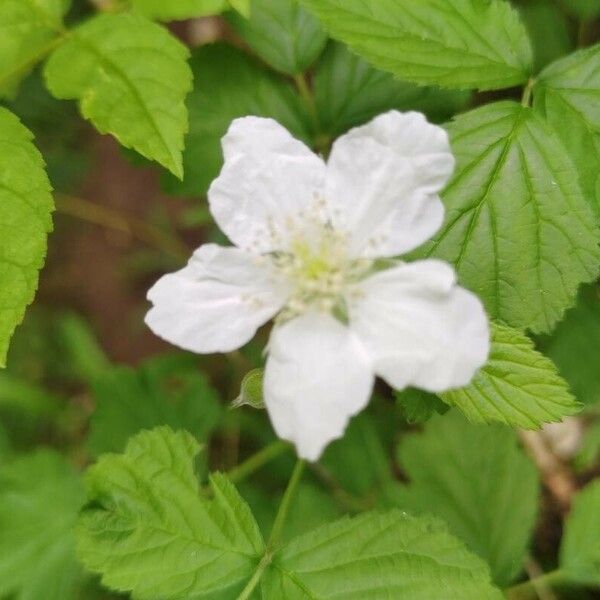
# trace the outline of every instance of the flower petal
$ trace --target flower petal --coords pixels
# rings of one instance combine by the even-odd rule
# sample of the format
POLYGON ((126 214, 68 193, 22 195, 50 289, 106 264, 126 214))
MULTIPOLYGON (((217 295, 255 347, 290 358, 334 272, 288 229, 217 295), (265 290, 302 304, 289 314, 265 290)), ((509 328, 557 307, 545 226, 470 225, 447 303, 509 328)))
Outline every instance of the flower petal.
POLYGON ((311 461, 317 460, 327 445, 333 440, 342 436, 350 418, 365 407, 370 398, 374 378, 369 359, 364 349, 352 331, 328 314, 320 313, 307 313, 277 328, 272 332, 264 383, 265 403, 275 430, 280 437, 295 443, 299 456, 311 461))
POLYGON ((301 142, 292 137, 288 131, 272 119, 246 117, 234 120, 222 142, 225 161, 221 174, 210 187, 208 197, 211 211, 219 226, 238 247, 262 253, 286 248, 290 240, 290 223, 317 198, 322 195, 326 170, 324 162, 301 142))
POLYGON ((155 334, 180 347, 198 353, 229 352, 242 346, 252 338, 258 328, 276 314, 284 304, 289 291, 285 282, 278 279, 268 259, 248 254, 236 248, 227 248, 209 244, 201 247, 195 252, 187 266, 179 271, 162 277, 149 291, 148 298, 154 305, 146 317, 146 322, 155 334))
POLYGON ((455 162, 446 132, 442 128, 428 123, 422 114, 413 112, 403 113, 392 111, 376 118, 368 124, 354 129, 337 140, 333 147, 329 161, 326 186, 326 197, 334 226, 349 233, 351 240, 351 253, 356 256, 374 257, 393 256, 408 252, 428 240, 441 226, 445 209, 437 194, 444 188, 454 169, 455 162))
POLYGON ((454 270, 448 264, 435 260, 426 260, 398 266, 378 273, 361 282, 349 299, 350 326, 359 336, 373 358, 375 372, 397 389, 413 386, 432 392, 438 392, 467 385, 478 369, 486 363, 490 346, 488 321, 481 302, 474 294, 456 285, 454 270))

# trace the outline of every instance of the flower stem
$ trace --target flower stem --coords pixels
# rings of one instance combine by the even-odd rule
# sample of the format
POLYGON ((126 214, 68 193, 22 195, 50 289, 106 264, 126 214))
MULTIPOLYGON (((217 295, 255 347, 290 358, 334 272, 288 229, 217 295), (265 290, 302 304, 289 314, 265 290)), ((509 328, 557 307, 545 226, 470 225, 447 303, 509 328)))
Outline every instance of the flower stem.
POLYGON ((240 482, 253 473, 261 468, 266 464, 289 449, 290 445, 286 442, 278 440, 272 443, 253 455, 237 466, 228 472, 227 476, 230 481, 234 483, 240 482))
POLYGON ((536 600, 545 596, 543 591, 551 587, 565 583, 565 574, 560 570, 555 570, 538 577, 516 585, 508 589, 505 593, 507 600, 536 600))
POLYGON ((282 534, 286 519, 293 501, 306 464, 304 460, 298 459, 283 497, 278 510, 267 545, 267 551, 272 550, 278 543, 282 534))
POLYGON ((527 83, 524 89, 521 102, 524 107, 530 107, 533 88, 535 84, 535 78, 530 78, 527 83))
POLYGON ((306 107, 312 122, 314 130, 314 136, 313 143, 317 150, 324 155, 328 154, 331 143, 331 136, 322 130, 317 107, 313 92, 304 73, 298 73, 293 78, 297 89, 306 107))
POLYGON ((248 600, 252 595, 256 587, 259 585, 261 577, 270 564, 273 558, 273 552, 279 541, 291 506, 297 491, 298 485, 301 479, 306 462, 300 459, 296 463, 278 510, 268 542, 263 556, 251 578, 236 600, 248 600))

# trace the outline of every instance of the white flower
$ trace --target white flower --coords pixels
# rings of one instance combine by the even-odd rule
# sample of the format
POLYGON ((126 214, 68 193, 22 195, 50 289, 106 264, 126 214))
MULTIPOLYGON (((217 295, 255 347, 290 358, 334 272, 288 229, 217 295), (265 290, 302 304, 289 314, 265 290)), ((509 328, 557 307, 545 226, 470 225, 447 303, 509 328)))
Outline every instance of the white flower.
POLYGON ((161 279, 147 294, 153 305, 145 321, 156 334, 183 348, 200 353, 229 352, 246 344, 261 325, 277 315, 269 343, 264 384, 265 403, 277 435, 295 443, 300 456, 315 461, 329 442, 342 436, 350 417, 365 408, 377 375, 398 390, 411 385, 434 393, 466 385, 487 359, 490 344, 487 319, 479 299, 456 284, 454 269, 439 260, 423 260, 408 264, 392 258, 419 247, 440 228, 445 210, 438 195, 453 173, 454 162, 445 130, 429 124, 420 113, 389 112, 337 139, 327 164, 273 120, 253 117, 235 120, 223 140, 225 163, 208 196, 213 217, 235 246, 204 245, 197 250, 186 267, 161 279))

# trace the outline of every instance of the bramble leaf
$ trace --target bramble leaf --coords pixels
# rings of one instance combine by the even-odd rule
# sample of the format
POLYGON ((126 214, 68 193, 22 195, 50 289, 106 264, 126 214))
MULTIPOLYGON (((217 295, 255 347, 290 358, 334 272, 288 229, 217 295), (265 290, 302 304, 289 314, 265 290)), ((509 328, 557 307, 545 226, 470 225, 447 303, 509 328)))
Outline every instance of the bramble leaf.
POLYGON ((182 195, 203 196, 220 171, 222 164, 221 140, 234 118, 251 115, 274 118, 301 139, 307 139, 310 135, 305 114, 298 99, 290 85, 269 73, 241 51, 225 44, 217 44, 202 47, 194 52, 191 62, 194 73, 195 87, 188 99, 191 126, 186 141, 186 147, 184 155, 185 179, 181 182, 168 175, 164 183, 168 192, 182 195))
POLYGON ((395 506, 417 514, 430 513, 444 520, 452 532, 490 565, 494 581, 501 586, 509 584, 521 573, 536 518, 539 493, 539 483, 536 468, 517 445, 517 435, 510 429, 499 425, 491 426, 471 424, 455 410, 443 417, 437 416, 427 423, 423 433, 412 434, 401 439, 398 454, 400 464, 411 482, 407 485, 398 486, 395 506))
POLYGON ((315 14, 333 37, 345 43, 355 52, 379 68, 391 72, 401 79, 423 84, 437 84, 445 87, 491 89, 510 87, 526 81, 532 69, 532 51, 526 30, 516 10, 503 0, 391 0, 301 0, 302 4, 315 14))
POLYGON ((483 561, 466 550, 461 542, 449 534, 445 524, 431 517, 413 517, 397 510, 384 513, 371 512, 354 518, 346 518, 321 527, 290 542, 274 559, 262 582, 261 590, 264 598, 283 598, 296 600, 318 598, 342 598, 349 600, 375 600, 387 598, 409 598, 413 600, 430 600, 437 597, 442 589, 445 598, 459 598, 463 600, 502 599, 501 593, 490 584, 488 567, 483 561))
POLYGON ((47 237, 52 228, 52 213, 54 209, 50 183, 45 171, 45 165, 42 157, 32 142, 33 136, 10 111, 0 107, 0 367, 4 367, 10 338, 24 316, 26 307, 32 302, 37 288, 39 271, 43 265, 46 253, 47 237))
POLYGON ((565 578, 572 582, 576 582, 582 585, 600 586, 600 481, 596 481, 589 484, 577 495, 565 524, 564 533, 561 545, 559 562, 561 570, 565 573, 565 578))
POLYGON ((569 383, 577 399, 581 402, 588 405, 600 402, 600 371, 597 367, 600 360, 600 299, 596 286, 587 286, 582 289, 575 307, 568 311, 551 336, 541 341, 542 351, 555 362, 561 374, 569 383))
POLYGON ((192 85, 192 74, 187 64, 188 50, 165 29, 141 16, 123 13, 99 15, 70 32, 68 39, 50 57, 45 70, 47 84, 54 97, 65 99, 78 99, 82 115, 91 121, 100 132, 113 134, 126 148, 132 148, 149 159, 158 161, 178 177, 183 177, 182 159, 183 139, 189 125, 184 100, 192 85))
POLYGON ((537 79, 534 89, 534 107, 543 114, 566 148, 578 172, 581 185, 586 199, 600 218, 600 44, 573 54, 548 66, 537 79))
POLYGON ((237 32, 261 58, 278 71, 291 75, 299 74, 309 68, 323 50, 327 41, 327 36, 317 20, 300 6, 297 0, 252 0, 249 18, 233 13, 227 18, 237 32))
POLYGON ((0 43, 0 97, 12 95, 21 81, 52 49, 60 40, 64 33, 63 26, 63 18, 69 7, 71 0, 0 0, 0 21, 2 28, 2 35, 0 43))
POLYGON ((17 458, 7 464, 3 463, 0 472, 0 580, 0 596, 24 600, 43 598, 47 600, 72 600, 76 598, 75 588, 81 577, 81 570, 75 558, 74 528, 78 512, 83 502, 83 489, 78 476, 62 456, 52 450, 39 450, 32 454, 17 458))
POLYGON ((573 303, 580 284, 595 279, 600 262, 599 233, 592 211, 582 194, 570 158, 554 134, 535 111, 512 102, 497 102, 458 116, 449 128, 453 151, 457 159, 456 173, 443 195, 447 212, 445 222, 440 231, 418 254, 438 257, 453 263, 462 283, 481 297, 491 318, 517 328, 528 328, 537 333, 549 331, 573 303))
POLYGON ((103 584, 113 589, 132 592, 137 599, 174 598, 236 598, 252 575, 264 551, 264 545, 257 525, 247 505, 225 477, 217 474, 210 478, 212 497, 200 494, 200 483, 194 470, 194 461, 201 449, 190 434, 162 427, 138 434, 130 440, 124 453, 104 455, 88 472, 86 481, 89 502, 80 519, 78 530, 78 555, 88 569, 102 575, 103 584))
POLYGON ((528 429, 538 429, 543 423, 560 421, 563 417, 577 413, 580 407, 569 391, 567 383, 560 377, 554 364, 547 358, 535 350, 532 341, 521 332, 495 323, 492 327, 492 343, 489 361, 476 375, 468 387, 439 394, 441 398, 447 403, 460 409, 471 421, 483 423, 495 421, 528 429))
POLYGON ((415 110, 426 113, 430 119, 439 122, 445 120, 466 106, 471 96, 470 92, 425 87, 400 81, 390 74, 373 68, 365 61, 349 51, 342 44, 330 43, 318 65, 315 75, 315 98, 320 122, 323 129, 332 136, 338 136, 352 127, 363 124, 381 113, 394 109, 402 111, 415 110))

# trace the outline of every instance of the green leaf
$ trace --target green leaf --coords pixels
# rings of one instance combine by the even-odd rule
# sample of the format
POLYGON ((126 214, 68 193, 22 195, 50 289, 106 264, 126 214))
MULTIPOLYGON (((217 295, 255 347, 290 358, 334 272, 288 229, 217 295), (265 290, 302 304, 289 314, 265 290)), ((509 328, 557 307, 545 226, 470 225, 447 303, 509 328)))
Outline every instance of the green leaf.
POLYGON ((496 421, 528 429, 537 429, 544 423, 561 421, 563 417, 577 413, 580 408, 569 390, 566 382, 560 377, 554 364, 547 358, 535 350, 532 341, 519 331, 495 323, 492 327, 492 345, 489 361, 477 374, 469 386, 461 389, 449 391, 439 395, 445 402, 460 409, 471 421, 480 423, 496 421))
POLYGON ((38 273, 44 262, 48 235, 52 228, 52 212, 54 208, 50 185, 45 170, 44 161, 32 142, 32 135, 12 113, 0 106, 0 367, 4 367, 10 338, 24 316, 26 308, 33 300, 38 285, 38 273))
MULTIPOLYGON (((320 461, 321 465, 331 474, 344 490, 362 496, 375 492, 393 477, 389 459, 389 453, 383 443, 388 441, 386 436, 379 424, 373 416, 367 413, 363 413, 353 419, 346 431, 343 438, 334 442, 328 447, 320 461)), ((391 423, 392 429, 395 424, 391 423)))
POLYGON ((151 429, 158 426, 167 425, 174 429, 188 429, 198 440, 206 440, 221 419, 222 411, 216 393, 203 375, 194 368, 190 369, 177 364, 170 365, 160 358, 148 362, 137 370, 127 367, 114 367, 96 379, 93 388, 97 408, 91 419, 88 447, 95 456, 108 452, 122 452, 129 438, 143 429, 151 429))
POLYGON ((583 585, 600 586, 600 481, 595 481, 586 486, 575 498, 570 514, 566 522, 560 552, 560 569, 565 572, 565 578, 572 582, 576 582, 583 585))
POLYGON ((105 455, 88 472, 86 482, 89 503, 82 513, 78 529, 78 553, 85 566, 92 571, 101 574, 104 585, 123 592, 130 591, 138 600, 162 598, 236 598, 252 575, 264 551, 264 545, 257 525, 248 507, 228 480, 222 475, 211 476, 212 499, 201 495, 198 478, 194 470, 194 461, 200 451, 199 445, 189 434, 162 427, 139 434, 130 440, 124 454, 105 455))
POLYGON ((408 390, 394 392, 397 402, 400 407, 404 417, 409 424, 416 424, 425 423, 436 414, 444 414, 448 411, 450 407, 442 401, 434 394, 417 389, 406 389, 408 390))
POLYGON ((574 15, 583 20, 592 20, 600 15, 600 0, 562 0, 562 5, 574 15))
POLYGON ((315 98, 321 125, 329 135, 338 136, 352 127, 365 123, 377 115, 392 109, 401 110, 416 110, 426 113, 432 120, 440 122, 445 120, 467 106, 471 96, 469 92, 418 86, 397 80, 393 75, 373 68, 366 61, 351 53, 341 44, 331 43, 319 62, 315 75, 315 98))
POLYGON ((417 514, 430 513, 444 520, 453 533, 490 565, 494 581, 502 587, 510 583, 521 573, 536 519, 539 493, 539 483, 536 468, 519 448, 516 433, 503 426, 472 425, 453 410, 448 415, 435 417, 425 425, 424 432, 403 437, 400 442, 398 458, 411 483, 401 488, 398 494, 398 507, 417 514))
POLYGON ((75 588, 82 574, 75 558, 74 528, 78 512, 83 502, 83 491, 78 476, 59 454, 50 450, 41 450, 30 455, 20 457, 7 464, 3 464, 0 473, 0 576, 0 597, 9 597, 19 600, 76 600, 75 588))
POLYGON ((251 13, 251 4, 252 0, 229 0, 229 3, 232 8, 237 11, 242 15, 247 18, 249 18, 251 13))
POLYGON ((582 289, 576 306, 569 311, 550 337, 541 341, 542 349, 557 365, 560 373, 569 383, 575 395, 580 402, 590 405, 600 402, 600 371, 597 367, 600 360, 600 299, 596 286, 589 286, 582 289))
POLYGON ((574 464, 576 469, 581 472, 592 468, 596 466, 600 457, 600 422, 595 422, 586 429, 578 452, 574 459, 574 464))
POLYGON ((249 19, 233 13, 227 18, 236 31, 263 60, 280 72, 291 75, 299 74, 309 68, 323 50, 327 41, 327 36, 316 19, 299 6, 297 0, 252 0, 249 19))
POLYGON ((600 44, 580 51, 548 66, 538 77, 534 90, 534 105, 545 117, 568 151, 578 171, 581 186, 588 201, 600 218, 600 44))
POLYGON ((49 89, 59 99, 79 99, 81 112, 100 132, 113 134, 125 147, 134 149, 147 158, 158 161, 178 177, 183 177, 182 159, 183 141, 188 125, 184 100, 192 85, 191 73, 186 61, 189 51, 164 29, 140 16, 129 14, 105 14, 94 18, 71 32, 67 40, 53 53, 46 66, 45 75, 49 89))
POLYGON ((155 0, 129 0, 132 7, 141 14, 149 18, 164 21, 182 20, 197 17, 219 14, 229 8, 229 4, 228 0, 179 0, 175 1, 155 0))
POLYGON ((224 43, 201 47, 194 52, 191 63, 194 72, 195 88, 188 100, 191 128, 187 138, 184 159, 186 177, 182 183, 170 176, 165 181, 165 187, 168 192, 182 195, 199 196, 205 195, 211 182, 216 178, 222 166, 221 141, 233 119, 244 116, 253 115, 273 118, 289 129, 296 136, 305 140, 310 136, 307 124, 308 120, 303 110, 299 99, 288 84, 273 76, 240 51, 224 43))
POLYGON ((568 155, 554 134, 535 111, 512 102, 499 102, 476 109, 458 117, 449 127, 453 151, 457 159, 457 171, 444 194, 447 215, 441 230, 419 253, 444 259, 454 264, 464 285, 481 297, 490 316, 494 319, 520 329, 528 328, 537 333, 549 331, 573 302, 579 285, 592 280, 597 274, 600 261, 599 234, 592 211, 583 196, 568 155))
POLYGON ((534 57, 534 69, 536 73, 549 63, 570 52, 574 48, 568 20, 563 12, 554 0, 532 0, 519 6, 519 11, 529 33, 532 42, 534 57))
POLYGON ((63 34, 63 18, 70 4, 70 0, 0 0, 0 22, 2 26, 2 38, 0 42, 0 97, 12 95, 23 78, 52 50, 63 34))
POLYGON ((446 87, 463 88, 494 89, 510 87, 526 81, 532 69, 532 51, 526 30, 514 8, 502 0, 368 0, 301 0, 322 22, 333 37, 345 43, 355 52, 377 67, 390 72, 402 79, 424 84, 437 84, 446 87))
POLYGON ((375 600, 393 598, 409 598, 413 600, 429 600, 439 597, 442 589, 444 598, 467 600, 502 599, 501 593, 490 584, 488 568, 483 561, 466 550, 462 543, 452 536, 442 522, 430 517, 413 517, 399 511, 391 511, 386 513, 368 513, 352 519, 346 518, 325 526, 292 541, 277 555, 262 582, 262 597, 287 600, 344 598, 344 600, 375 600))
POLYGON ((256 368, 247 373, 242 380, 240 387, 240 392, 237 398, 232 402, 231 407, 236 408, 246 405, 258 410, 265 408, 263 388, 264 380, 264 368, 256 368))

